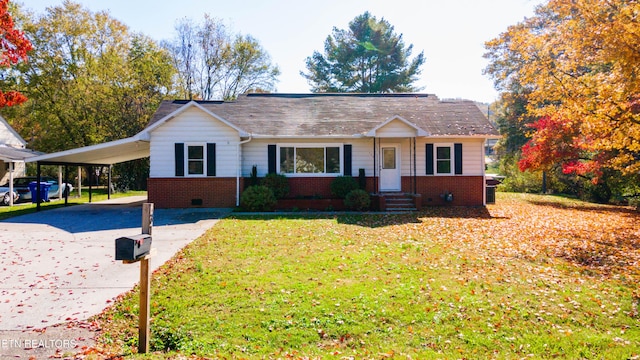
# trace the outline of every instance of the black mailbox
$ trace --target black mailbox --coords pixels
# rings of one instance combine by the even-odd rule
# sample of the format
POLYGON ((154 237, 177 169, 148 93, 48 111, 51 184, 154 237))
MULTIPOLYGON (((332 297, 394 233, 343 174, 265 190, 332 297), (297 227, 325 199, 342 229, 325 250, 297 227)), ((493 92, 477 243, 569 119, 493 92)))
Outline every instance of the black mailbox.
POLYGON ((117 238, 115 241, 115 256, 116 260, 136 260, 150 253, 152 239, 150 234, 140 234, 138 235, 117 238))

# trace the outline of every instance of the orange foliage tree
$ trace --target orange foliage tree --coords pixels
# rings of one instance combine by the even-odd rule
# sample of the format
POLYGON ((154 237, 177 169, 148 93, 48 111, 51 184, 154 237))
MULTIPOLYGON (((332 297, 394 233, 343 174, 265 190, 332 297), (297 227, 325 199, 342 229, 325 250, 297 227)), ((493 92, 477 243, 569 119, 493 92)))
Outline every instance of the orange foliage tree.
MULTIPOLYGON (((14 28, 14 22, 8 10, 9 4, 9 0, 0 0, 0 67, 9 68, 21 61, 27 61, 27 54, 32 48, 30 41, 25 37, 23 32, 14 28)), ((20 104, 27 100, 23 94, 16 90, 4 91, 0 90, 0 108, 20 104)))
POLYGON ((563 172, 582 174, 591 172, 596 180, 600 168, 608 168, 629 176, 640 172, 640 2, 636 0, 552 0, 537 8, 535 16, 511 27, 497 38, 487 43, 489 66, 486 71, 495 79, 498 88, 509 90, 511 84, 517 84, 526 89, 528 113, 540 119, 533 127, 533 138, 523 149, 524 158, 520 165, 524 169, 543 169, 552 162, 563 163, 563 172))

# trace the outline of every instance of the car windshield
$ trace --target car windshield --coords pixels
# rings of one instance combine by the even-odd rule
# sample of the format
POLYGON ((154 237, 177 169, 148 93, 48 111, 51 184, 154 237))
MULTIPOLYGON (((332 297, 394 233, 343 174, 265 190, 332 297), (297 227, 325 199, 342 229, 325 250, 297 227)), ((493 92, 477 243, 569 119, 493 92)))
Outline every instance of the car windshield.
POLYGON ((25 178, 16 178, 18 179, 14 179, 14 186, 28 186, 29 182, 33 181, 32 180, 25 178))

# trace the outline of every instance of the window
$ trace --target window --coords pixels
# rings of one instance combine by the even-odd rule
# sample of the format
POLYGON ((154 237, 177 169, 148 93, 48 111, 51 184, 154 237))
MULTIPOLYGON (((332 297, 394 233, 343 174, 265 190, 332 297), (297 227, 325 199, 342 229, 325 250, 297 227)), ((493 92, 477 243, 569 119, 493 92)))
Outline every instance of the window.
POLYGON ((382 164, 382 168, 385 169, 396 169, 396 148, 391 147, 389 148, 382 148, 383 159, 382 164))
POLYGON ((175 177, 191 176, 195 177, 204 176, 216 176, 216 143, 174 143, 175 169, 175 177))
POLYGON ((452 174, 452 150, 451 146, 436 146, 436 174, 452 174))
POLYGON ((203 145, 187 145, 187 165, 188 175, 204 175, 205 163, 205 153, 203 145))
POLYGON ((341 151, 340 147, 330 147, 311 145, 303 145, 301 146, 281 146, 279 153, 279 172, 286 174, 341 174, 341 151))
POLYGON ((447 143, 439 144, 427 143, 425 148, 426 160, 426 175, 463 175, 463 143, 447 143))

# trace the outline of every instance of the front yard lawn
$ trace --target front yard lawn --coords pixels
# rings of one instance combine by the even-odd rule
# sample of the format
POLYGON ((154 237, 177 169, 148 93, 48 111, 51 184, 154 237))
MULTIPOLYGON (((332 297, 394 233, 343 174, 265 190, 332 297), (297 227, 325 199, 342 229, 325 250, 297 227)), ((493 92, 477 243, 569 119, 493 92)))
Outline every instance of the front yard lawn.
MULTIPOLYGON (((296 214, 288 216, 247 217, 238 215, 221 221, 154 274, 152 284, 152 347, 156 352, 148 358, 164 358, 176 353, 192 358, 421 358, 583 358, 640 359, 640 290, 640 214, 630 208, 596 205, 556 197, 499 193, 497 204, 482 208, 430 208, 416 214, 394 215, 374 214, 322 216, 296 214)), ((95 319, 101 330, 97 351, 108 356, 135 353, 137 338, 138 293, 136 289, 122 297, 95 319)))

